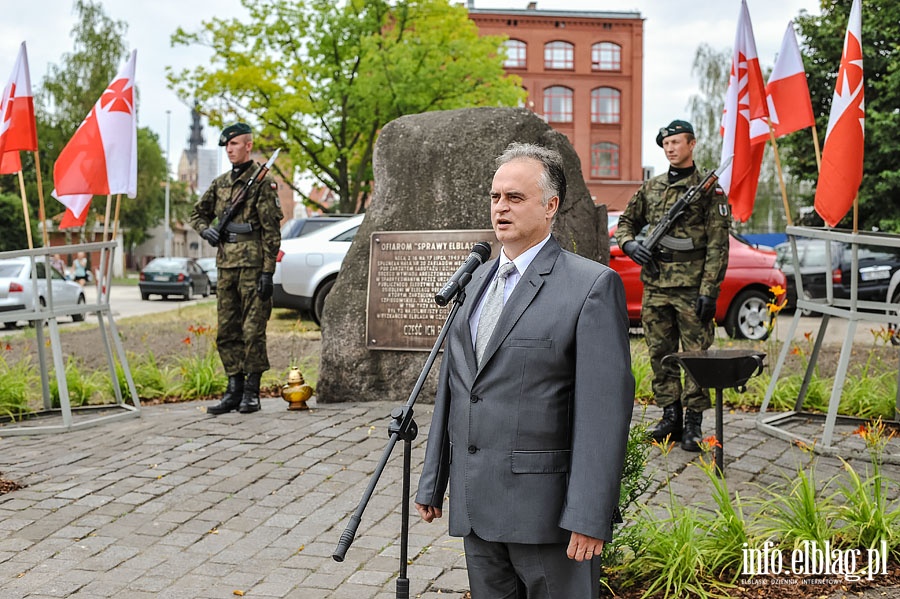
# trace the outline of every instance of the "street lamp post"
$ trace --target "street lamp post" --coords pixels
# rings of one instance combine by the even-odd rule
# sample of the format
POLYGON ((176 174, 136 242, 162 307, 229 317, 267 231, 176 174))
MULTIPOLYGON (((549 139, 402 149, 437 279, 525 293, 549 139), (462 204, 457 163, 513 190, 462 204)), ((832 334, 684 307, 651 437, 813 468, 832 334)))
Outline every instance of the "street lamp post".
POLYGON ((166 153, 166 170, 165 193, 165 213, 164 217, 165 225, 165 236, 164 253, 166 258, 171 257, 172 245, 172 234, 170 224, 170 131, 170 118, 171 110, 166 110, 167 120, 166 153))

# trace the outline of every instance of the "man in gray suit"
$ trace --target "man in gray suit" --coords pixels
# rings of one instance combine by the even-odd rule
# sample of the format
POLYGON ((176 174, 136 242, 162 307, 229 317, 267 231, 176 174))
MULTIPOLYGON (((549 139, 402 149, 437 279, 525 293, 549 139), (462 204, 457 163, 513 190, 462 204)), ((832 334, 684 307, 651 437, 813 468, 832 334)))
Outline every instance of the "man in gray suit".
POLYGON ((499 158, 491 190, 491 222, 502 249, 501 256, 475 271, 466 302, 448 332, 424 463, 415 505, 425 522, 441 517, 445 490, 450 480, 450 535, 463 537, 472 599, 592 599, 598 596, 600 554, 605 540, 611 539, 634 395, 624 289, 618 274, 603 265, 563 250, 550 233, 553 220, 565 197, 566 183, 560 153, 534 145, 513 143, 499 158))

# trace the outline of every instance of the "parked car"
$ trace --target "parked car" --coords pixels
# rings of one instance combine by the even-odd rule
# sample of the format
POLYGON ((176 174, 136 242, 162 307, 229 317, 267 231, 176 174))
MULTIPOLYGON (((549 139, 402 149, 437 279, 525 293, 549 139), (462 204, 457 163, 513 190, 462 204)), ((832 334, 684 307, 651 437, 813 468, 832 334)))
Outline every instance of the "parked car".
POLYGON ((217 285, 217 277, 218 271, 215 257, 208 257, 197 259, 198 264, 208 276, 212 293, 216 293, 217 285))
MULTIPOLYGON (((852 277, 852 248, 850 244, 836 241, 831 242, 832 264, 827 264, 825 241, 816 239, 796 239, 798 259, 805 298, 810 299, 827 297, 826 276, 832 280, 833 297, 845 299, 850 298, 852 277)), ((900 300, 900 295, 891 289, 892 276, 900 270, 900 248, 869 245, 860 245, 857 250, 858 268, 857 300, 888 301, 900 300)), ((793 259, 789 241, 776 246, 777 264, 787 275, 788 306, 795 305, 797 296, 793 259)))
POLYGON ((275 307, 296 309, 310 312, 316 323, 320 323, 325 299, 330 291, 338 274, 344 257, 349 249, 351 243, 365 216, 361 214, 334 223, 329 226, 298 238, 282 240, 273 279, 274 285, 273 301, 275 307))
POLYGON ((161 295, 164 300, 171 295, 182 296, 184 300, 189 300, 196 293, 208 298, 212 289, 209 278, 206 273, 194 259, 183 257, 173 257, 171 258, 157 258, 148 263, 141 272, 139 286, 142 299, 147 301, 151 294, 161 295))
MULTIPOLYGON (((4 320, 2 313, 33 308, 33 283, 31 277, 31 258, 24 257, 8 259, 0 261, 0 320, 4 320)), ((57 308, 82 304, 86 303, 83 288, 79 284, 65 279, 64 275, 50 266, 50 291, 52 289, 53 307, 57 308)), ((41 259, 37 259, 35 263, 37 278, 38 303, 42 306, 47 306, 49 302, 47 279, 47 264, 41 259)), ((85 313, 72 313, 73 322, 84 321, 85 313)), ((6 320, 2 322, 7 329, 16 326, 16 320, 6 320)))
MULTIPOLYGON (((786 287, 785 273, 775 267, 776 253, 756 248, 731 233, 728 267, 719 292, 715 320, 724 327, 730 337, 756 340, 766 339, 769 333, 767 326, 770 316, 768 305, 773 298, 770 288, 777 286, 786 287)), ((610 265, 621 277, 625 286, 628 315, 632 326, 640 326, 643 285, 640 279, 641 268, 622 251, 613 236, 616 230, 620 213, 614 212, 609 214, 608 228, 610 236, 610 265)))
POLYGON ((337 221, 349 218, 354 215, 348 214, 331 214, 329 215, 323 215, 299 218, 293 218, 285 222, 281 229, 281 236, 282 240, 291 239, 303 236, 333 224, 337 221))

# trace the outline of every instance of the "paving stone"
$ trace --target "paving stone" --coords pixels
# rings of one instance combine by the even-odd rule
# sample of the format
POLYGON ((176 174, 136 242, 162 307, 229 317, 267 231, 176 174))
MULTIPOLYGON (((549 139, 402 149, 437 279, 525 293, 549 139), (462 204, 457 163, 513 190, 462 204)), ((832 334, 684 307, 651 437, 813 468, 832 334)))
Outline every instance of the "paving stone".
MULTIPOLYGON (((401 452, 394 453, 365 511, 356 538, 342 564, 330 557, 376 466, 386 444, 389 403, 331 405, 300 414, 286 412, 278 399, 251 420, 235 414, 210 419, 192 403, 144 407, 141 418, 66 433, 64 447, 37 436, 4 441, 0 470, 32 486, 0 497, 0 586, 2 599, 87 598, 221 599, 241 588, 248 596, 296 599, 387 599, 395 596, 399 552, 401 452)), ((726 483, 746 500, 768 484, 782 489, 809 458, 789 443, 756 430, 755 414, 726 413, 726 483)), ((461 597, 468 585, 461 540, 446 535, 446 520, 428 526, 413 514, 410 521, 409 576, 412 596, 432 599, 461 597)), ((702 510, 713 510, 706 475, 696 466, 699 456, 676 449, 666 458, 651 452, 649 469, 654 483, 640 500, 658 509, 668 503, 668 490, 702 510)), ((420 472, 432 409, 425 405, 416 413, 421 433, 414 443, 413 468, 420 472)), ((817 456, 817 481, 845 473, 836 458, 817 456)), ((635 406, 635 416, 652 422, 660 416, 658 408, 635 406)), ((816 434, 817 423, 799 423, 797 429, 816 434)), ((864 473, 866 459, 851 460, 864 473)), ((858 441, 847 435, 839 441, 849 445, 858 441)))

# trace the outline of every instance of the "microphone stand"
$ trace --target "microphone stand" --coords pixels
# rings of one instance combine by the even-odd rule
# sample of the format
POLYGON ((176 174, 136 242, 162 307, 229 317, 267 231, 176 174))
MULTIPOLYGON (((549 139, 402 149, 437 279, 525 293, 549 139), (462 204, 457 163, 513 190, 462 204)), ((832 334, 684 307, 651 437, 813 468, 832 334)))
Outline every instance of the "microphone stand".
POLYGON ((335 561, 343 562, 346 553, 353 541, 365 510, 377 483, 398 440, 404 440, 402 517, 400 547, 400 567, 396 587, 396 599, 409 599, 409 580, 407 576, 408 538, 410 508, 411 448, 412 442, 417 436, 418 428, 413 418, 413 407, 456 315, 465 300, 465 286, 471 278, 471 274, 460 280, 461 285, 450 312, 417 380, 406 404, 402 407, 394 408, 391 413, 392 420, 388 427, 389 439, 381 458, 357 507, 341 537, 332 556, 335 561))

